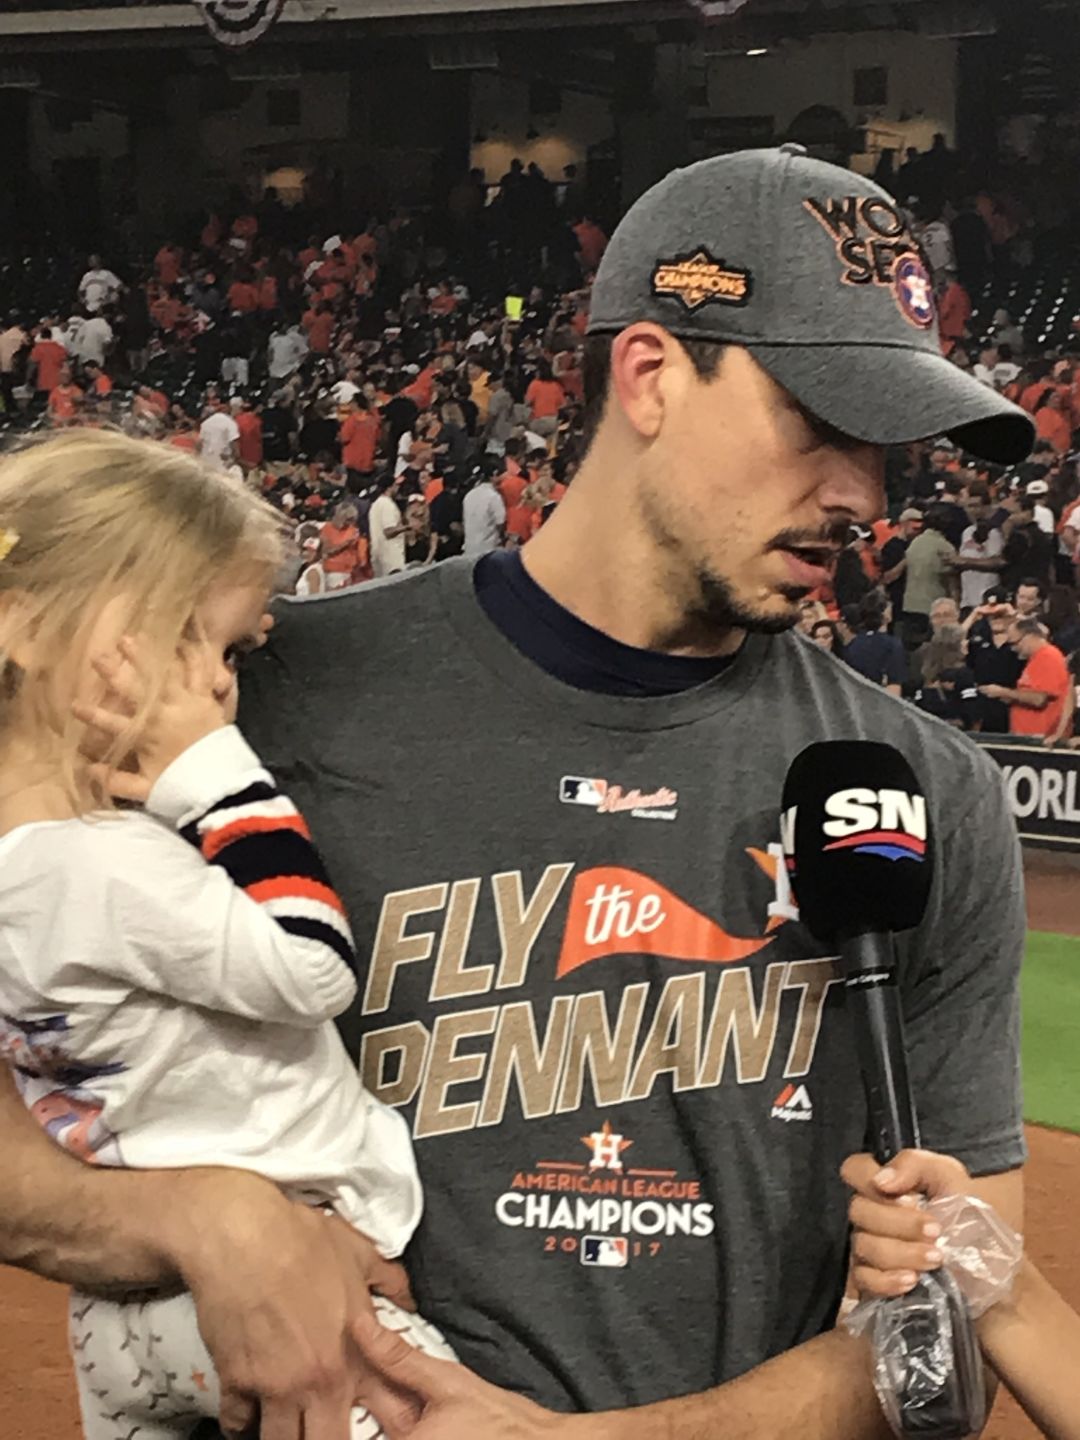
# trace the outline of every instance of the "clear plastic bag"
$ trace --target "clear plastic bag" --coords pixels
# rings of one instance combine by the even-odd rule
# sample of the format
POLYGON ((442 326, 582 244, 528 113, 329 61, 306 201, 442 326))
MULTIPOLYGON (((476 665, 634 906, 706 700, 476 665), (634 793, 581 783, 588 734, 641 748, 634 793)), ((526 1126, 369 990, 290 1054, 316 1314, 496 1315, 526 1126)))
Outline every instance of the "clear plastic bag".
POLYGON ((941 1270, 924 1275, 915 1289, 901 1298, 866 1300, 840 1322, 853 1334, 869 1336, 873 1354, 875 1387, 885 1415, 896 1435, 934 1437, 938 1440, 963 1440, 979 1432, 986 1423, 986 1386, 973 1321, 1009 1292, 1023 1256, 1022 1238, 1005 1225, 993 1209, 976 1198, 959 1196, 936 1200, 923 1207, 927 1216, 942 1226, 942 1237, 935 1243, 946 1258, 941 1270))

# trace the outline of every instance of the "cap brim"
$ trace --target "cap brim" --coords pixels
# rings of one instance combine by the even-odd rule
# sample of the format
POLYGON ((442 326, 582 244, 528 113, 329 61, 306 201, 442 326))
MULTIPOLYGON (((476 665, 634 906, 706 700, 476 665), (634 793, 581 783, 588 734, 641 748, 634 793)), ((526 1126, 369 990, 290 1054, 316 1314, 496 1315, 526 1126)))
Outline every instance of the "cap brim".
POLYGON ((776 381, 810 411, 851 438, 879 445, 900 444, 945 434, 975 456, 1000 464, 1016 464, 1028 457, 1036 436, 1031 416, 939 355, 902 347, 874 345, 775 346, 750 343, 747 348, 776 381))

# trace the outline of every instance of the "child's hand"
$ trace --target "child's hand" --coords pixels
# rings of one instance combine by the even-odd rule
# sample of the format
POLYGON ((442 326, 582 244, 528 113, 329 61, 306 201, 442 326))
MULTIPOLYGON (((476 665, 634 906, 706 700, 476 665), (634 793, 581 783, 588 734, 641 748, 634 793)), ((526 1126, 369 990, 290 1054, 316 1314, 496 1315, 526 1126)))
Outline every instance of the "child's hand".
POLYGON ((917 1284, 920 1273, 938 1268, 943 1258, 935 1243, 941 1233, 940 1227, 928 1219, 919 1207, 920 1196, 931 1198, 969 1193, 971 1176, 959 1161, 930 1151, 905 1150, 884 1169, 869 1155, 851 1156, 840 1171, 845 1183, 856 1192, 848 1211, 852 1225, 852 1274, 856 1285, 863 1296, 894 1296, 907 1293, 917 1284))
MULTIPOLYGON (((183 642, 169 670, 160 695, 133 742, 132 752, 117 770, 97 762, 91 769, 107 785, 113 799, 144 803, 162 772, 194 743, 235 720, 237 701, 236 680, 224 670, 224 663, 205 642, 183 642)), ((73 713, 92 733, 84 750, 95 759, 127 733, 145 701, 147 681, 134 641, 126 636, 118 643, 116 655, 95 658, 92 666, 107 688, 100 705, 72 704, 73 713)))

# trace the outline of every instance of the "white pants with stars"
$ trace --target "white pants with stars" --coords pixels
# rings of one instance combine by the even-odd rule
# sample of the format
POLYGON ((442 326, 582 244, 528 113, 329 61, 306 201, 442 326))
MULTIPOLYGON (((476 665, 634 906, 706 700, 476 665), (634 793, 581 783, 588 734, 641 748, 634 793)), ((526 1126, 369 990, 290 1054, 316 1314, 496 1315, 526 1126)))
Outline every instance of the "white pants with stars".
MULTIPOLYGON (((116 1303, 73 1292, 70 1305, 70 1336, 86 1440, 186 1440, 197 1420, 218 1415, 220 1392, 213 1363, 198 1331, 194 1304, 189 1294, 143 1302, 116 1303)), ((457 1359, 438 1330, 419 1316, 405 1312, 382 1297, 372 1297, 378 1320, 414 1347, 439 1359, 457 1359)), ((357 1407, 352 1416, 352 1440, 375 1440, 385 1434, 369 1411, 357 1407)))

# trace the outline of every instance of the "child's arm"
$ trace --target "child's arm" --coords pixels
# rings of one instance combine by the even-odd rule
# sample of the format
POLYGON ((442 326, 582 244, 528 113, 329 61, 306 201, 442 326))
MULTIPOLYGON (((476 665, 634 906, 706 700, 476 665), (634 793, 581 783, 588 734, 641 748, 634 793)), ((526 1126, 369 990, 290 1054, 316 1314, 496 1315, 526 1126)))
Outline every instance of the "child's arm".
MULTIPOLYGON (((992 1306, 977 1324, 980 1341, 991 1364, 1021 1405, 1051 1440, 1080 1440, 1080 1319, 1031 1263, 1026 1260, 1009 1297, 992 1306)), ((960 1162, 931 1152, 905 1151, 883 1171, 870 1156, 852 1157, 843 1168, 844 1180, 857 1192, 852 1204, 854 1276, 863 1294, 888 1297, 905 1293, 915 1285, 917 1274, 938 1267, 931 1254, 935 1237, 927 1232, 928 1217, 912 1204, 916 1195, 940 1196, 969 1193, 970 1177, 960 1162)))
POLYGON ((163 931, 157 957, 145 956, 155 973, 153 988, 185 1001, 259 1019, 289 1023, 321 1023, 344 1010, 356 994, 355 958, 350 927, 302 816, 277 787, 234 725, 214 731, 189 747, 160 776, 147 799, 146 810, 175 829, 202 858, 169 848, 175 874, 169 877, 170 908, 188 938, 169 941, 163 931), (179 958, 202 936, 199 957, 179 958))

